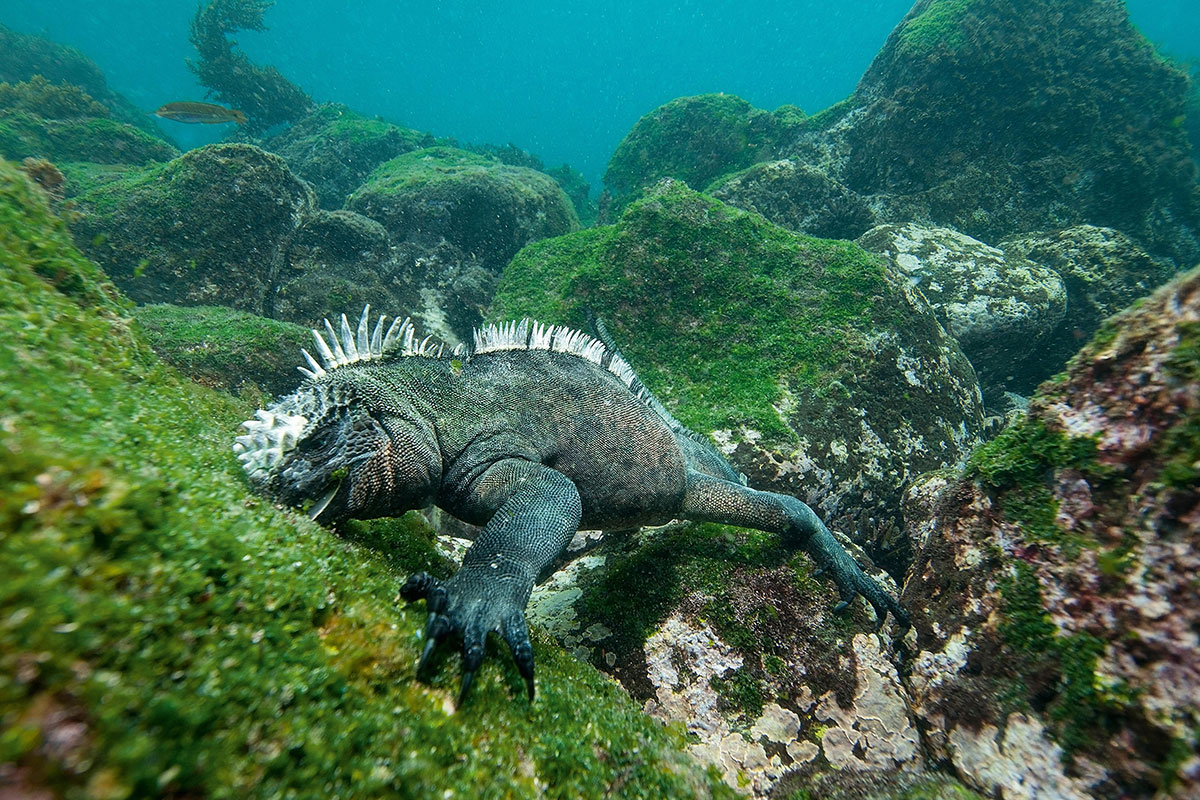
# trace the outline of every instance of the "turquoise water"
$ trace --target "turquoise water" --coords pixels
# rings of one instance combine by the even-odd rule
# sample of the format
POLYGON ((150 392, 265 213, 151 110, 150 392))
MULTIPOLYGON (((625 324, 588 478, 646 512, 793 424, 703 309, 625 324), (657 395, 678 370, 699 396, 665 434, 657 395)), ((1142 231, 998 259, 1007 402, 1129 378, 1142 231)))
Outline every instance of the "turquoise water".
MULTIPOLYGON (((768 110, 789 102, 812 113, 848 95, 886 37, 911 6, 910 0, 862 0, 855 3, 691 0, 666 3, 624 2, 538 2, 519 0, 485 3, 456 0, 399 5, 391 0, 365 0, 350 4, 328 0, 279 0, 266 16, 269 31, 237 33, 238 44, 257 62, 274 65, 318 101, 340 101, 360 111, 465 142, 516 145, 541 156, 548 166, 568 161, 597 186, 611 152, 640 116, 674 97, 705 92, 730 92, 768 110)), ((114 87, 148 110, 174 100, 204 98, 184 61, 194 54, 186 36, 197 0, 0 0, 0 23, 76 46, 99 64, 114 87)), ((1197 0, 1131 0, 1127 4, 1135 24, 1165 52, 1180 60, 1200 60, 1200 5, 1197 0)), ((222 130, 161 123, 185 147, 220 139, 222 130)))

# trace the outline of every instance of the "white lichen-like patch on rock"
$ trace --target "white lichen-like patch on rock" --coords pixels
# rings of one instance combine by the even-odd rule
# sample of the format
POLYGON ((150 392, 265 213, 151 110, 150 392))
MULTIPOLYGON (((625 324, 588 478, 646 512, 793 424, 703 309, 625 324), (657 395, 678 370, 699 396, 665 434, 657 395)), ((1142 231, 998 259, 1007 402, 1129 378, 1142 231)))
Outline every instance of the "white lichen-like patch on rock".
POLYGON ((977 733, 963 726, 955 727, 949 734, 955 765, 964 779, 987 792, 997 794, 1005 800, 1087 800, 1092 797, 1084 783, 1065 775, 1061 761, 1062 749, 1048 738, 1041 723, 1020 713, 1013 713, 1007 718, 1003 736, 995 725, 984 725, 977 733))
MULTIPOLYGON (((818 753, 816 746, 804 736, 800 714, 775 702, 768 702, 748 730, 736 730, 719 707, 719 697, 711 683, 713 679, 729 675, 743 666, 744 658, 723 641, 707 623, 692 621, 677 612, 668 618, 646 642, 644 648, 649 679, 655 688, 655 697, 644 705, 648 713, 665 720, 681 721, 698 741, 689 748, 697 759, 716 766, 729 786, 765 798, 779 779, 797 764, 812 761, 818 753)), ((806 691, 795 700, 802 711, 812 705, 811 694, 806 691)))
POLYGON ((1038 343, 1050 336, 1067 312, 1067 293, 1061 278, 1054 270, 986 244, 951 229, 910 223, 902 225, 880 225, 864 234, 857 242, 864 248, 889 255, 911 283, 922 291, 947 331, 957 339, 980 375, 986 394, 1002 392, 1010 376, 1021 374, 1024 360, 1036 357, 1038 343))
POLYGON ((584 572, 602 568, 607 561, 604 555, 589 555, 576 559, 554 574, 546 581, 534 588, 527 607, 527 617, 530 622, 541 626, 567 650, 582 661, 590 661, 594 651, 593 645, 600 643, 612 633, 601 624, 593 624, 584 630, 575 608, 575 604, 583 594, 578 585, 579 576, 584 572))
POLYGON ((895 669, 881 649, 875 635, 859 634, 853 638, 858 686, 851 709, 840 708, 833 691, 825 693, 819 700, 815 714, 818 719, 828 724, 821 741, 821 749, 827 760, 835 767, 857 769, 887 769, 918 766, 922 763, 919 734, 910 721, 902 687, 895 669))

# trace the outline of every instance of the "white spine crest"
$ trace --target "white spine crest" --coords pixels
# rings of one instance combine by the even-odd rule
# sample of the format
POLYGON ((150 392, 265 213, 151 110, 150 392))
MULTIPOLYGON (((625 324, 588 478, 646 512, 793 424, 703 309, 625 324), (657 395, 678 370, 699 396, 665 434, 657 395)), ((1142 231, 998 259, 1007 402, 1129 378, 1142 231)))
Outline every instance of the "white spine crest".
MULTIPOLYGON (((297 368, 309 378, 316 379, 339 367, 395 355, 439 358, 445 353, 444 344, 434 342, 432 335, 417 341, 415 327, 410 318, 395 318, 384 332, 385 315, 379 316, 372 333, 368 334, 370 304, 364 308, 356 327, 352 329, 346 316, 341 315, 339 331, 328 319, 324 320, 325 334, 314 328, 312 333, 319 360, 306 350, 301 350, 308 365, 297 368)), ((547 325, 528 318, 490 325, 473 330, 473 346, 457 345, 451 353, 455 358, 469 358, 475 355, 504 351, 541 350, 575 355, 601 366, 632 388, 640 390, 640 383, 629 364, 619 355, 607 349, 601 341, 583 332, 564 326, 547 325)))

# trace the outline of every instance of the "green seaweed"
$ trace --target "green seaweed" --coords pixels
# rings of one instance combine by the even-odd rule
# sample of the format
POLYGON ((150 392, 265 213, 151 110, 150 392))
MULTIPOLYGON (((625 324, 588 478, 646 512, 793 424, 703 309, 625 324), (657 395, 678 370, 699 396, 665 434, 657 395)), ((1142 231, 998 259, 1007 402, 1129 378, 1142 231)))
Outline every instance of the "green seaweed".
POLYGON ((962 20, 977 0, 932 0, 921 14, 907 20, 897 29, 901 48, 909 54, 925 53, 940 47, 953 50, 964 44, 965 36, 962 26, 962 20))
POLYGON ((263 15, 273 4, 273 0, 212 0, 199 7, 191 24, 189 37, 199 56, 197 61, 188 61, 188 65, 200 83, 209 88, 219 101, 244 112, 249 120, 246 127, 252 132, 262 132, 276 125, 301 119, 313 106, 312 100, 303 90, 289 81, 275 67, 255 65, 228 36, 238 30, 266 31, 263 15))
POLYGON ((781 398, 785 385, 833 403, 860 365, 850 355, 876 328, 893 324, 900 311, 882 298, 891 295, 884 261, 849 242, 803 237, 674 182, 663 184, 629 206, 618 223, 534 244, 520 251, 506 269, 492 307, 493 319, 531 317, 585 327, 589 310, 602 317, 643 380, 685 424, 702 431, 746 425, 773 438, 789 439, 793 434, 771 404, 781 398))
MULTIPOLYGON (((229 448, 232 436, 253 405, 184 380, 154 355, 99 270, 75 251, 64 228, 17 169, 0 162, 0 488, 0 761, 15 764, 29 790, 64 796, 358 797, 493 793, 512 796, 595 797, 733 796, 710 775, 703 774, 680 752, 686 740, 645 717, 611 681, 577 662, 534 632, 540 691, 534 704, 524 702, 521 677, 503 651, 484 662, 468 704, 451 715, 446 711, 459 676, 451 654, 427 686, 414 679, 425 609, 400 603, 394 562, 379 554, 416 522, 403 520, 340 537, 252 495, 229 448), (65 746, 47 744, 65 720, 79 733, 65 746)), ((432 563, 423 544, 399 559, 407 565, 432 563)))
POLYGON ((647 114, 638 121, 618 146, 610 160, 603 179, 605 185, 615 198, 630 198, 639 190, 667 177, 683 181, 696 190, 702 189, 722 174, 742 169, 757 161, 771 157, 776 150, 781 120, 734 95, 721 93, 677 98, 647 114))
POLYGON ((138 306, 135 316, 143 334, 159 356, 193 379, 214 387, 232 389, 246 383, 255 384, 271 394, 280 394, 293 388, 299 381, 300 348, 309 345, 311 335, 308 329, 294 324, 265 318, 222 306, 195 306, 183 307, 166 304, 138 306))
POLYGON ((1008 645, 1021 653, 1029 655, 1040 655, 1050 651, 1057 631, 1044 607, 1040 586, 1032 567, 1025 562, 1014 562, 1012 573, 1002 577, 998 586, 1002 600, 1001 607, 1003 618, 999 631, 1008 645))

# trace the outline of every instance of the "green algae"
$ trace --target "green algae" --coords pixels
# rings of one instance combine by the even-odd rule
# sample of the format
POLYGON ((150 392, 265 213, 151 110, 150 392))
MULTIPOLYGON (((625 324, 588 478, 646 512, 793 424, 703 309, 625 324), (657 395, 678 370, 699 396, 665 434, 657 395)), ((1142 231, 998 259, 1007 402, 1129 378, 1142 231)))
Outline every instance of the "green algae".
POLYGON ((165 161, 179 154, 171 145, 131 125, 108 118, 48 120, 23 111, 0 112, 0 156, 11 159, 39 157, 55 161, 88 161, 107 164, 143 164, 153 161, 165 161))
POLYGON ((601 317, 642 378, 685 424, 702 431, 746 425, 773 438, 793 435, 770 404, 780 399, 785 384, 808 391, 818 398, 833 396, 858 366, 850 354, 878 328, 893 324, 899 311, 884 299, 894 293, 887 285, 884 261, 850 243, 798 235, 674 182, 666 182, 629 206, 618 223, 534 244, 519 252, 505 271, 491 310, 494 319, 526 316, 585 327, 589 311, 601 317))
MULTIPOLYGON (((387 795, 422 797, 488 792, 501 796, 603 797, 617 790, 629 798, 731 794, 680 754, 684 738, 644 717, 613 683, 537 637, 539 699, 527 705, 520 676, 504 652, 486 660, 468 704, 452 715, 446 712, 457 683, 456 657, 446 656, 430 686, 414 680, 425 611, 399 602, 394 564, 377 551, 403 532, 362 529, 344 539, 251 494, 229 449, 230 438, 252 405, 182 379, 154 355, 101 273, 73 249, 65 230, 14 168, 0 163, 0 449, 0 760, 20 768, 26 785, 61 796, 360 797, 387 795), (48 745, 65 720, 77 734, 64 747, 48 745)), ((403 562, 427 563, 417 547, 403 562)))
POLYGON ((571 203, 554 178, 530 168, 511 166, 491 157, 449 147, 431 147, 401 155, 375 168, 366 182, 347 199, 345 207, 380 222, 398 241, 415 237, 442 238, 477 257, 498 273, 513 255, 527 243, 579 229, 579 222, 571 203))
POLYGON ((906 20, 898 29, 901 50, 911 55, 925 53, 940 48, 955 50, 965 42, 965 33, 962 27, 962 20, 977 0, 932 0, 918 16, 906 20))
POLYGON ((254 384, 271 394, 281 394, 294 388, 301 378, 296 368, 302 362, 300 351, 302 347, 312 347, 310 330, 295 324, 261 317, 222 306, 181 307, 167 304, 139 306, 134 314, 142 333, 158 355, 192 379, 216 388, 233 389, 245 383, 254 384))
POLYGON ((788 107, 778 115, 758 109, 736 95, 720 93, 676 98, 642 117, 620 143, 611 158, 603 179, 612 196, 623 202, 639 190, 667 177, 679 179, 698 191, 723 174, 743 169, 774 154, 783 131, 799 123, 799 116, 788 107))

